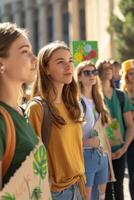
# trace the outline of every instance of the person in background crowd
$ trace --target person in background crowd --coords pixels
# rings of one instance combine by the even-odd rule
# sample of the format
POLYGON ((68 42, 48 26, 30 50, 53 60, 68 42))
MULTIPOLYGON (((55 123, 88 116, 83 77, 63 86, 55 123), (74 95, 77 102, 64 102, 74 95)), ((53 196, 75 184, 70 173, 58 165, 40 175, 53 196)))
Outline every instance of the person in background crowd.
MULTIPOLYGON (((123 74, 122 75, 122 86, 121 84, 122 89, 126 92, 129 98, 129 99, 133 106, 133 110, 134 108, 134 59, 130 59, 125 61, 122 63, 122 70, 123 74)), ((127 153, 127 159, 129 175, 129 187, 131 198, 133 200, 134 198, 134 161, 133 157, 134 153, 134 140, 132 140, 132 141, 128 148, 127 153)), ((134 119, 134 111, 132 111, 133 115, 133 121, 134 119)))
POLYGON ((101 95, 97 77, 98 73, 96 69, 94 64, 88 61, 83 61, 76 67, 77 73, 77 78, 81 96, 81 104, 85 113, 85 123, 83 126, 83 137, 84 159, 85 163, 86 185, 86 200, 90 200, 92 195, 92 200, 96 200, 92 191, 93 187, 96 187, 96 191, 99 190, 99 200, 105 200, 105 193, 106 185, 109 180, 114 181, 115 180, 112 166, 111 152, 111 148, 107 137, 105 133, 104 127, 109 121, 108 113, 105 108, 102 95, 101 95))
MULTIPOLYGON (((56 41, 43 47, 40 51, 38 55, 38 64, 37 62, 39 84, 38 89, 35 93, 40 95, 42 101, 45 101, 48 106, 51 118, 51 131, 49 134, 49 138, 47 146, 48 159, 48 163, 51 186, 52 198, 54 200, 80 200, 85 199, 85 190, 84 167, 82 147, 82 140, 81 115, 81 111, 78 102, 77 86, 74 80, 73 75, 73 59, 70 50, 64 42, 56 41)), ((27 112, 33 126, 40 136, 41 135, 41 131, 43 111, 43 107, 38 103, 32 101, 27 108, 27 112)), ((45 142, 45 137, 43 141, 45 142)))
POLYGON ((114 84, 116 88, 120 88, 120 84, 121 74, 121 64, 119 62, 111 60, 110 63, 112 64, 113 72, 113 76, 114 84))
POLYGON ((28 154, 32 151, 38 142, 38 140, 35 132, 28 121, 27 117, 23 113, 18 104, 18 98, 23 84, 33 82, 35 78, 36 71, 36 67, 35 67, 37 60, 32 51, 32 47, 28 39, 26 30, 16 27, 16 25, 11 23, 0 23, 0 106, 7 110, 11 117, 14 123, 15 129, 16 139, 16 143, 15 152, 11 163, 5 175, 3 175, 2 166, 2 160, 4 156, 6 149, 6 130, 4 118, 0 114, 0 174, 0 179, 2 183, 2 188, 8 182, 10 178, 21 165, 25 159, 28 154))
POLYGON ((133 138, 134 130, 134 126, 133 122, 132 113, 131 114, 132 107, 130 103, 126 94, 120 91, 122 95, 123 99, 123 105, 121 105, 121 101, 120 101, 118 93, 114 86, 113 81, 113 70, 112 65, 109 61, 103 60, 105 61, 98 61, 97 66, 97 68, 99 72, 99 76, 102 84, 103 92, 103 93, 105 97, 105 102, 110 112, 111 117, 116 119, 119 124, 121 132, 122 138, 124 142, 118 145, 112 147, 113 156, 113 165, 116 181, 115 183, 109 183, 107 184, 106 195, 106 200, 122 200, 124 199, 123 188, 123 184, 125 165, 125 154, 133 138))

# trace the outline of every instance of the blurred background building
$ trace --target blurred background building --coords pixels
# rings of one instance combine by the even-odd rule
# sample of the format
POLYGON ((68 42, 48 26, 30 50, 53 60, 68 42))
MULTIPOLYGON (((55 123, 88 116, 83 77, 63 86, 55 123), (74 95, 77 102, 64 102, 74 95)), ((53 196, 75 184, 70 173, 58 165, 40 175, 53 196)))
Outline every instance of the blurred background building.
POLYGON ((19 26, 26 27, 30 32, 30 39, 32 43, 34 51, 37 53, 39 48, 51 41, 56 40, 63 40, 69 44, 70 44, 72 40, 97 40, 99 48, 99 58, 110 58, 114 57, 114 53, 113 38, 112 34, 108 33, 107 29, 109 25, 109 19, 110 13, 114 10, 118 13, 118 4, 119 0, 0 0, 0 21, 3 22, 8 22, 6 21, 15 22, 19 26))

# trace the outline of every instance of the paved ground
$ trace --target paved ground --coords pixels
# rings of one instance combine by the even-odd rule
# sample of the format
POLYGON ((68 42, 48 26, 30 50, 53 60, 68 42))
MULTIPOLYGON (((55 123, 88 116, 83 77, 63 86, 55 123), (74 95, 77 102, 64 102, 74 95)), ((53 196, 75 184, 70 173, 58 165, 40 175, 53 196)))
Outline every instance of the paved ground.
POLYGON ((131 200, 129 193, 128 184, 129 177, 128 176, 128 172, 126 168, 125 173, 124 186, 124 190, 125 200, 131 200))

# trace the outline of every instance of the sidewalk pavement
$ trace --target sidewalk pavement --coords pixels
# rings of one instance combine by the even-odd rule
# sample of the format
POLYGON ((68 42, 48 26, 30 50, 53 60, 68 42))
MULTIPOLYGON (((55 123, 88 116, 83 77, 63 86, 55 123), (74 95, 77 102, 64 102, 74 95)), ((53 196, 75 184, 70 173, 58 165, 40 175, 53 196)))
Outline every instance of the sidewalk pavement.
POLYGON ((124 198, 125 196, 124 200, 131 200, 129 192, 128 183, 129 179, 128 175, 128 171, 126 167, 125 173, 124 184, 124 198))

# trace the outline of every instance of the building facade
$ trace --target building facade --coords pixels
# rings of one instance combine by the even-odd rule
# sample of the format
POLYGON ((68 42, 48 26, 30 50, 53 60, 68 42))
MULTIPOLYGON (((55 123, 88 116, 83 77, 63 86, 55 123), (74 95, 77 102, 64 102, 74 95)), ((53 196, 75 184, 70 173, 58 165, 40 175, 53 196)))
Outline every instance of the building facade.
MULTIPOLYGON (((32 43, 34 51, 36 54, 41 47, 49 42, 56 40, 63 40, 69 44, 73 40, 97 40, 99 48, 99 58, 111 58, 114 56, 112 36, 107 31, 109 24, 109 16, 115 5, 114 0, 0 0, 0 21, 3 22, 8 22, 8 21, 16 23, 19 26, 27 28, 29 31, 30 39, 32 43)), ((116 3, 117 6, 117 0, 116 3)))

